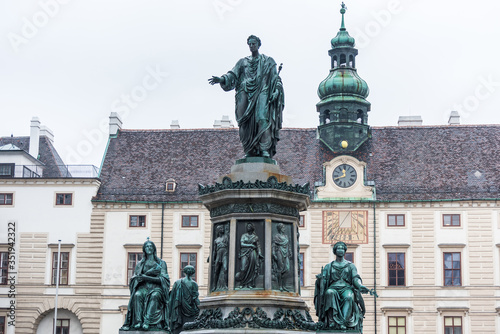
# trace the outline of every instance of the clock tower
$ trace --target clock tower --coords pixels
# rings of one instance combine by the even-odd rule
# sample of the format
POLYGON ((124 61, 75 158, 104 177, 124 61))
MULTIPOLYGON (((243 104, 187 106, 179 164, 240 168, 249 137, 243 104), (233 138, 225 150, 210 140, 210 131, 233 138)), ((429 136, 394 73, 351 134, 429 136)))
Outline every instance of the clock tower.
POLYGON ((319 117, 318 136, 321 142, 334 152, 339 153, 349 153, 354 152, 371 137, 371 130, 367 123, 370 104, 366 99, 369 93, 368 84, 358 75, 356 67, 356 57, 359 51, 354 47, 355 43, 354 38, 349 35, 344 24, 344 15, 346 11, 346 7, 343 2, 340 12, 343 16, 340 29, 336 36, 331 40, 332 49, 328 52, 331 58, 331 67, 329 75, 320 84, 318 88, 318 94, 321 100, 316 104, 319 117))

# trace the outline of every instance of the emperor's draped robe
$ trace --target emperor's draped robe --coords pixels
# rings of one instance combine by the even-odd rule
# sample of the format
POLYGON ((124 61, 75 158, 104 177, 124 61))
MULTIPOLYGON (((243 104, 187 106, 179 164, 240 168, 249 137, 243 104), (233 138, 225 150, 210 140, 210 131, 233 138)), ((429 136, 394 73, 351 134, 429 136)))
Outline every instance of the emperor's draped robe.
POLYGON ((134 275, 131 280, 129 285, 131 298, 129 299, 128 309, 124 326, 128 326, 132 329, 136 324, 147 324, 152 328, 168 329, 169 325, 168 298, 169 294, 170 282, 166 262, 160 259, 152 266, 147 266, 145 256, 135 267, 134 275), (143 281, 139 283, 139 274, 160 278, 160 284, 143 281))
POLYGON ((328 316, 329 310, 335 327, 342 325, 348 328, 361 329, 364 312, 364 303, 361 295, 354 285, 354 279, 361 279, 354 264, 344 259, 341 263, 334 261, 326 265, 321 274, 317 276, 314 299, 314 303, 319 321, 332 325, 328 316), (343 313, 346 306, 348 312, 343 313))
POLYGON ((275 60, 260 53, 257 57, 250 56, 240 59, 232 70, 221 77, 224 79, 220 86, 226 91, 236 89, 236 118, 239 128, 240 141, 247 156, 261 156, 263 150, 268 151, 271 157, 276 153, 276 144, 279 139, 279 133, 282 121, 282 111, 284 107, 284 94, 281 80, 277 73, 275 60), (271 103, 270 98, 274 91, 279 92, 278 97, 271 103))

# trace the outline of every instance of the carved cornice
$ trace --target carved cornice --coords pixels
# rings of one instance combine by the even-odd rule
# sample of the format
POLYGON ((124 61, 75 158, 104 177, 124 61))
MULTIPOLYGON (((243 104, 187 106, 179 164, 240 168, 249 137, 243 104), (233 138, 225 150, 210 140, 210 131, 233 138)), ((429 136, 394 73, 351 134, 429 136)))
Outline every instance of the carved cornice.
POLYGON ((277 178, 274 176, 269 177, 267 181, 258 180, 254 182, 248 182, 238 181, 234 182, 227 176, 223 178, 222 183, 217 183, 214 185, 207 185, 205 186, 201 184, 198 185, 198 191, 200 196, 224 190, 233 189, 272 189, 285 191, 292 192, 309 195, 309 182, 301 186, 297 184, 295 185, 288 184, 287 182, 278 182, 277 178))
POLYGON ((184 330, 205 329, 249 328, 258 329, 256 328, 291 330, 317 330, 321 325, 314 322, 307 310, 305 316, 298 310, 284 310, 280 308, 275 312, 272 319, 268 317, 265 311, 258 307, 254 310, 248 307, 241 310, 237 307, 230 312, 226 318, 222 318, 222 312, 220 308, 206 309, 199 315, 195 321, 191 322, 185 323, 183 328, 184 330))
POLYGON ((299 216, 299 212, 297 208, 282 205, 271 203, 234 203, 232 204, 227 204, 215 207, 210 210, 210 214, 211 218, 213 218, 229 214, 236 213, 269 213, 290 216, 298 218, 299 216))

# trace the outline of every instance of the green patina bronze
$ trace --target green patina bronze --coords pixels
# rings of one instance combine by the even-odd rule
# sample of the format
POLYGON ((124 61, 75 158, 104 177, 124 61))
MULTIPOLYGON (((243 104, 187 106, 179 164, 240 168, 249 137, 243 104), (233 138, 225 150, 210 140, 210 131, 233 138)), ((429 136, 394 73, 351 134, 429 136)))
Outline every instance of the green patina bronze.
POLYGON ((215 207, 210 210, 210 216, 213 218, 233 213, 268 213, 277 214, 295 217, 299 217, 299 212, 297 208, 278 204, 270 203, 232 203, 215 207))
POLYGON ((259 238, 256 234, 254 224, 249 223, 245 226, 247 232, 242 235, 240 241, 240 250, 239 254, 240 262, 240 269, 235 276, 235 280, 239 282, 239 289, 256 289, 256 281, 259 275, 259 272, 264 260, 264 256, 261 249, 259 238))
POLYGON ((214 76, 208 80, 211 85, 220 84, 224 91, 236 90, 236 118, 239 128, 239 136, 246 156, 272 158, 276 152, 276 146, 282 121, 282 113, 284 106, 284 93, 281 79, 277 70, 275 61, 270 57, 259 53, 261 42, 258 37, 251 35, 247 40, 250 49, 251 55, 239 60, 231 71, 220 77, 214 76))
POLYGON ((224 291, 228 290, 228 271, 229 249, 229 223, 223 224, 218 224, 216 228, 216 237, 213 242, 212 253, 213 265, 213 274, 211 282, 212 286, 211 291, 224 291))
POLYGON ((277 178, 274 176, 269 177, 267 181, 256 180, 255 182, 247 182, 239 181, 233 182, 230 177, 225 176, 222 181, 222 183, 217 183, 214 185, 209 185, 205 186, 201 184, 198 185, 198 192, 199 196, 219 191, 232 189, 236 190, 249 189, 273 189, 286 191, 309 195, 309 182, 301 186, 297 184, 293 185, 289 184, 286 182, 278 182, 277 178))
POLYGON ((295 330, 307 330, 314 331, 317 329, 317 325, 312 319, 309 313, 305 310, 305 315, 297 310, 285 309, 279 309, 274 313, 273 318, 269 318, 266 312, 259 307, 254 310, 251 308, 236 308, 227 315, 224 319, 220 308, 205 309, 198 317, 195 321, 184 324, 184 330, 205 329, 218 329, 241 328, 295 330))
POLYGON ((199 314, 200 311, 198 307, 200 303, 199 298, 198 285, 192 278, 195 272, 195 267, 188 265, 182 270, 186 276, 176 281, 173 286, 170 296, 171 324, 172 333, 177 334, 181 332, 185 323, 194 321, 199 314))
POLYGON ((276 288, 282 291, 293 291, 293 287, 288 285, 294 283, 287 279, 292 269, 291 259, 293 258, 292 245, 289 238, 285 232, 285 225, 279 222, 276 226, 276 232, 273 238, 272 255, 272 274, 277 283, 276 288))
POLYGON ((344 256, 348 246, 342 242, 337 242, 332 249, 336 259, 325 266, 317 277, 315 288, 314 303, 319 322, 318 323, 318 329, 326 331, 337 330, 341 331, 346 330, 352 330, 358 333, 362 333, 363 329, 363 319, 366 311, 364 301, 361 295, 363 293, 375 294, 375 290, 370 290, 363 285, 360 277, 354 264, 344 259, 344 256))
POLYGON ((319 113, 320 123, 318 127, 318 134, 321 142, 334 152, 354 152, 371 137, 371 130, 368 124, 368 113, 372 105, 366 99, 369 93, 368 84, 358 75, 355 62, 358 51, 355 47, 354 38, 349 35, 344 24, 345 6, 343 2, 341 11, 342 19, 340 30, 331 41, 332 49, 328 51, 331 58, 331 68, 327 77, 319 84, 318 93, 320 100, 316 106, 319 113))
POLYGON ((155 244, 148 240, 143 245, 143 258, 136 266, 129 285, 131 297, 129 303, 125 322, 120 331, 161 331, 170 332, 169 292, 170 282, 166 262, 157 257, 155 244))

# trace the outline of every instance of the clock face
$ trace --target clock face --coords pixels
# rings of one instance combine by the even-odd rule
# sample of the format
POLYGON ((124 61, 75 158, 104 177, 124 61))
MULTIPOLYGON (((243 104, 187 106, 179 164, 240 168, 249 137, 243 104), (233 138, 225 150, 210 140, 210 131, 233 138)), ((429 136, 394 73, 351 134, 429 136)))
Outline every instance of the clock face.
POLYGON ((355 183, 357 178, 357 174, 355 168, 352 166, 348 164, 341 164, 335 168, 332 175, 334 183, 338 186, 342 188, 347 188, 351 186, 355 183))

